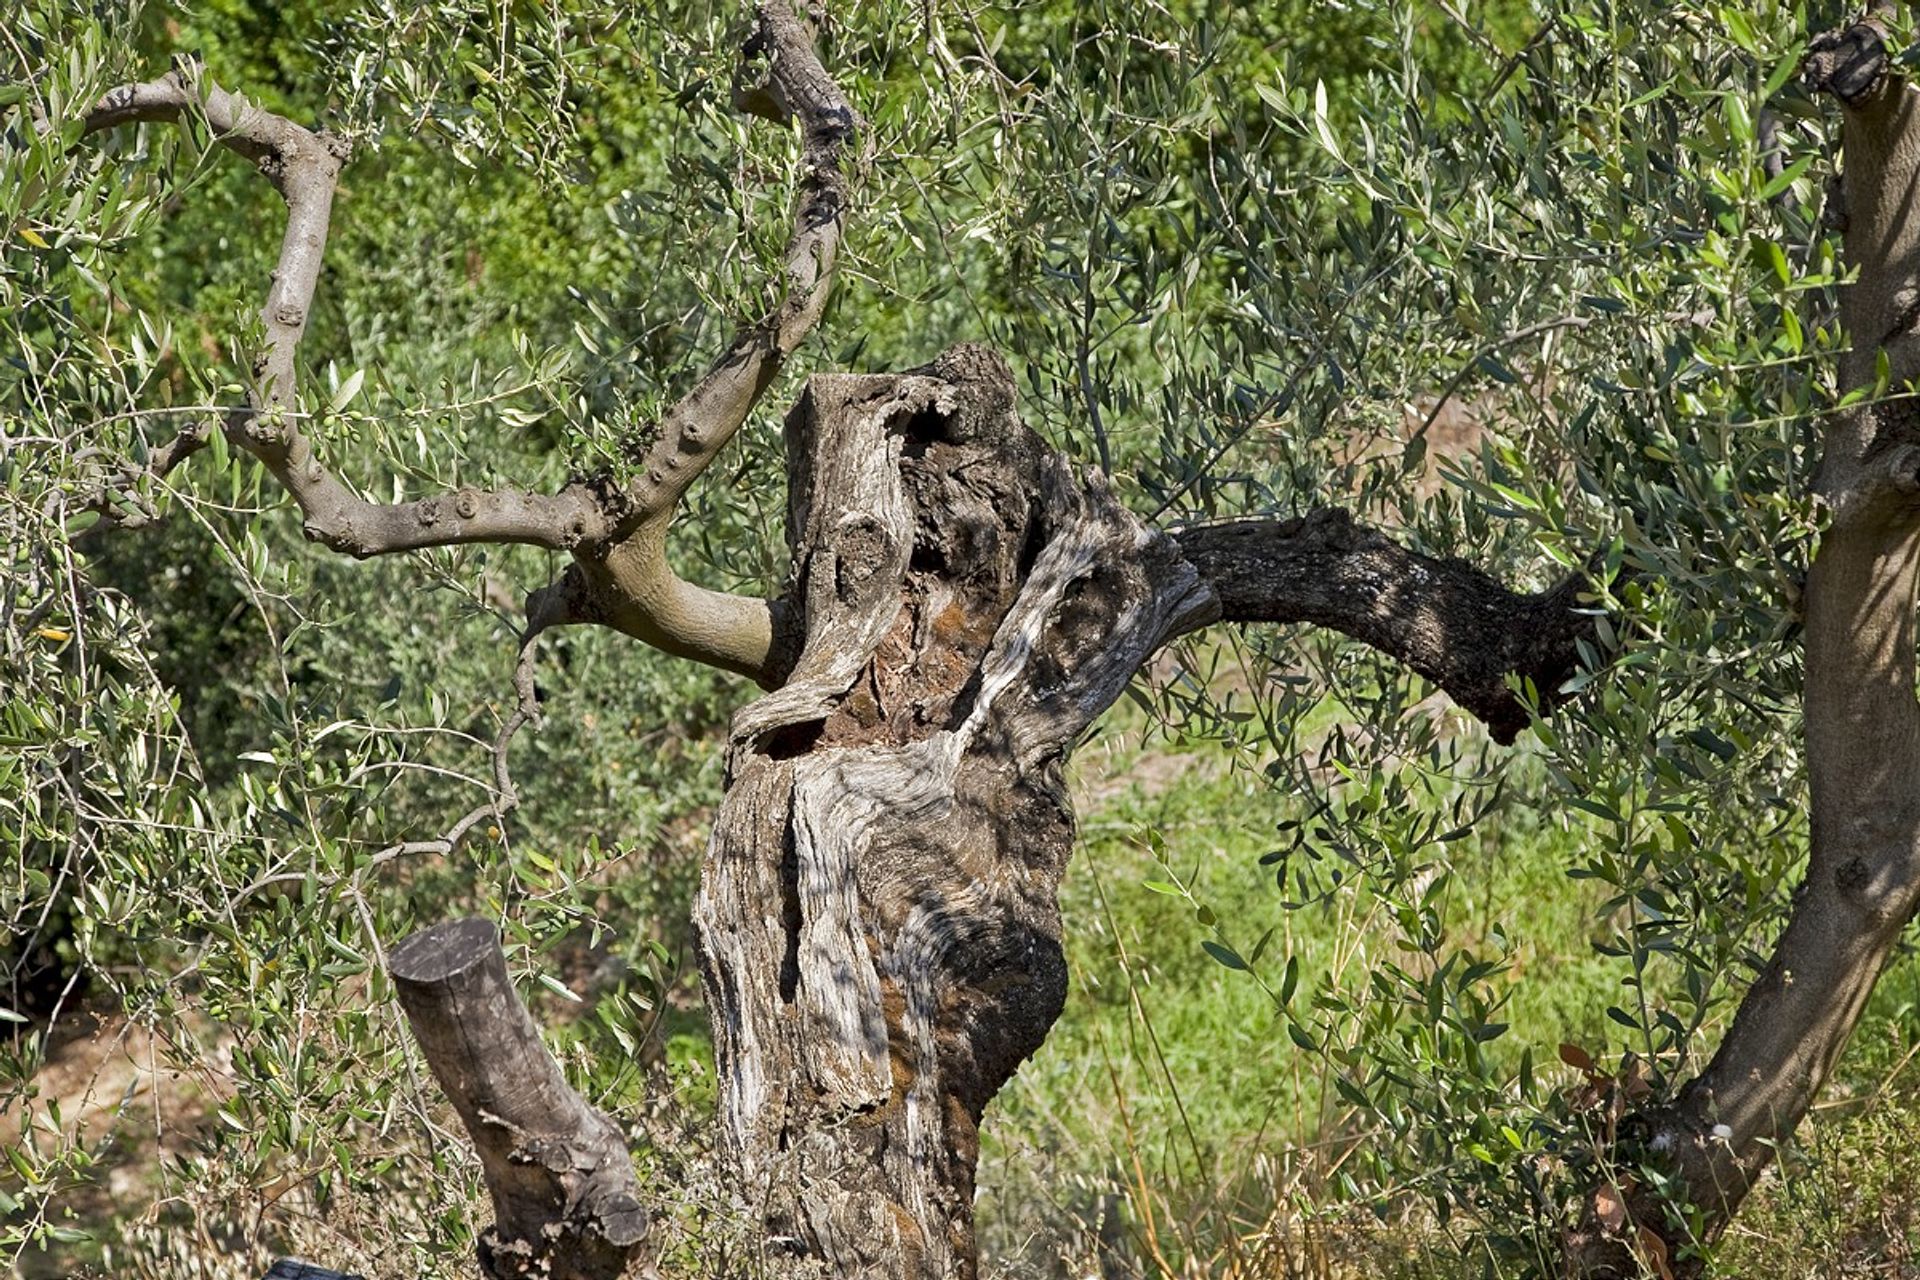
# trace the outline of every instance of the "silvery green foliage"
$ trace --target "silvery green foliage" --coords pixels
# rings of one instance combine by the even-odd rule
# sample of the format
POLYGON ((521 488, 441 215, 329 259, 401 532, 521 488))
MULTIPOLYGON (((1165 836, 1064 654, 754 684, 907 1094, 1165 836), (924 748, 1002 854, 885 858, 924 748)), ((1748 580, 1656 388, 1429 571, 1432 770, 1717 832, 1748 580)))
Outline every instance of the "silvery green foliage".
MULTIPOLYGON (((1564 1097, 1551 1043, 1512 1044, 1501 1015, 1527 922, 1481 922, 1447 889, 1485 814, 1524 805, 1575 831, 1568 893, 1590 893, 1622 994, 1567 1032, 1611 1072, 1632 1052, 1655 1094, 1689 1071, 1741 992, 1804 842, 1794 613, 1811 535, 1811 420, 1832 401, 1835 251, 1821 220, 1830 124, 1791 80, 1810 18, 1787 5, 1503 5, 1471 29, 1426 6, 1210 14, 1200 6, 883 4, 832 13, 821 50, 875 126, 839 300, 822 334, 694 496, 675 553, 711 585, 766 593, 782 581, 780 415, 806 370, 904 367, 966 337, 1007 351, 1035 424, 1163 521, 1349 503, 1411 542, 1536 586, 1597 562, 1620 649, 1520 752, 1498 752, 1388 662, 1323 633, 1254 634, 1237 647, 1253 681, 1235 693, 1211 681, 1219 653, 1191 644, 1140 695, 1170 731, 1213 733, 1275 781, 1275 891, 1306 912, 1353 893, 1398 925, 1398 950, 1339 986, 1219 919, 1219 959, 1269 986, 1284 1033, 1330 1066, 1339 1105, 1382 1131, 1342 1187, 1360 1202, 1418 1193, 1524 1260, 1547 1246, 1591 1116, 1564 1097), (1444 441, 1443 396, 1471 422, 1444 441)), ((196 1084, 143 1123, 175 1143, 140 1186, 179 1229, 87 1243, 66 1214, 110 1153, 99 1117, 78 1138, 32 1084, 55 1044, 33 1021, 0 1058, 12 1174, 0 1182, 0 1250, 62 1247, 234 1276, 256 1261, 204 1262, 236 1212, 290 1227, 307 1214, 410 1275, 455 1274, 472 1237, 473 1170, 433 1126, 376 963, 380 942, 459 905, 506 918, 525 968, 594 1003, 562 1032, 589 1095, 633 1105, 666 990, 678 990, 692 815, 717 795, 716 729, 746 691, 602 635, 564 634, 543 651, 547 724, 514 746, 520 812, 447 858, 367 863, 485 799, 520 598, 559 567, 523 550, 468 549, 352 566, 311 550, 260 469, 221 447, 115 501, 153 523, 85 540, 93 497, 241 388, 280 215, 271 191, 191 123, 81 143, 76 120, 105 89, 192 53, 234 88, 354 140, 299 402, 338 472, 382 499, 465 482, 547 486, 629 465, 651 419, 765 299, 798 145, 729 112, 731 5, 523 4, 77 7, 32 0, 0 40, 0 508, 9 564, 0 596, 0 923, 17 956, 46 938, 93 1003, 196 1084), (167 1264, 160 1239, 208 1242, 167 1264)), ((686 1248, 690 1267, 727 1232, 709 1222, 686 1248)))

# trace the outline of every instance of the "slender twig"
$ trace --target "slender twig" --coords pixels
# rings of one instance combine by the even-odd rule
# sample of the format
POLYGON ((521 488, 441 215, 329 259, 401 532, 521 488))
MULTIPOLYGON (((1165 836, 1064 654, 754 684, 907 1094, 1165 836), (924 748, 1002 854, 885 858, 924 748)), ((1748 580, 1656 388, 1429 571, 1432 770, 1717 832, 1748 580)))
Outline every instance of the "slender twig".
POLYGON ((1593 323, 1593 317, 1568 315, 1536 323, 1510 332, 1483 347, 1469 360, 1463 363, 1444 387, 1419 427, 1408 437, 1408 445, 1422 441, 1441 413, 1480 362, 1492 355, 1535 336, 1565 328, 1583 329, 1593 323))

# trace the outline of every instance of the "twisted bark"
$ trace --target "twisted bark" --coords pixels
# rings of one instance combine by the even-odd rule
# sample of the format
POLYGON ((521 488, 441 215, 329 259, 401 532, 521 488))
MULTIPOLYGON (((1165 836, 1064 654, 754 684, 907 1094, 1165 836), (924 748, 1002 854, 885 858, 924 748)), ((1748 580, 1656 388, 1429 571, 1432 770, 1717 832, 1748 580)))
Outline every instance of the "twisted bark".
POLYGON ((911 375, 815 378, 789 421, 795 609, 805 645, 788 683, 735 718, 727 795, 707 855, 696 921, 720 1075, 723 1146, 765 1218, 767 1263, 778 1275, 919 1278, 973 1276, 972 1197, 978 1126, 987 1103, 1043 1038, 1062 1007, 1066 979, 1056 895, 1074 835, 1061 766, 1073 741, 1164 639, 1215 608, 1211 594, 1171 540, 1124 510, 1099 476, 1081 477, 1017 419, 1010 373, 991 352, 961 347, 911 375))
MULTIPOLYGON (((801 130, 803 167, 778 306, 742 331, 708 375, 666 415, 632 485, 576 483, 556 494, 468 490, 389 505, 366 502, 322 466, 295 410, 296 353, 318 282, 343 146, 184 71, 107 95, 89 118, 90 130, 203 110, 220 141, 256 164, 288 200, 288 230, 263 314, 267 337, 254 394, 223 428, 288 488, 314 541, 357 557, 465 542, 522 542, 573 553, 574 568, 528 603, 533 629, 574 621, 607 624, 664 650, 750 675, 777 690, 735 720, 726 799, 707 855, 696 919, 721 1077, 723 1148, 765 1229, 765 1264, 775 1275, 945 1277, 975 1274, 971 1201, 983 1110, 1058 1017, 1066 984, 1056 893, 1075 833, 1060 769, 1074 741, 1166 639, 1214 621, 1305 622, 1334 627, 1412 665, 1510 742, 1531 714, 1511 685, 1519 675, 1550 705, 1595 632, 1579 578, 1534 596, 1514 593, 1470 566, 1411 553, 1338 511, 1159 532, 1125 510, 1099 475, 1083 476, 1019 422, 1010 373, 994 354, 965 346, 910 374, 815 379, 789 420, 791 591, 771 603, 710 592, 681 580, 665 561, 667 529, 689 485, 721 450, 825 311, 844 227, 858 119, 814 54, 809 32, 781 0, 760 0, 745 44, 736 105, 801 130)), ((498 1217, 481 1250, 489 1275, 609 1280, 641 1262, 645 1219, 617 1128, 567 1088, 509 985, 490 925, 470 920, 429 930, 396 948, 391 969, 418 1038, 480 1152, 498 1217)), ((169 468, 193 450, 191 440, 164 453, 169 468)))

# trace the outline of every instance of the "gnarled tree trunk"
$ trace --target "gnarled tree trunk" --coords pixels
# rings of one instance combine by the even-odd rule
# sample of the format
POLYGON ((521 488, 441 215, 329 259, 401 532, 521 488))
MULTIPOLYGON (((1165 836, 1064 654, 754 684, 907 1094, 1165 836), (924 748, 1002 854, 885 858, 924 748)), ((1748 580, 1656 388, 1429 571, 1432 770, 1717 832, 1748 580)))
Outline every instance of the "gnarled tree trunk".
POLYGON ((1056 894, 1075 830, 1061 768, 1071 744, 1166 636, 1215 611, 1215 598, 1172 541, 1124 510, 1098 475, 1082 477, 1017 419, 1010 373, 996 355, 964 346, 913 374, 817 377, 789 420, 795 623, 804 636, 796 669, 781 690, 742 711, 733 727, 727 797, 714 829, 696 916, 721 1078, 724 1147, 765 1214, 768 1262, 775 1274, 946 1278, 975 1274, 972 1210, 978 1127, 985 1105, 1045 1038, 1067 990, 1056 894))
MULTIPOLYGON (((1593 616, 1576 608, 1576 583, 1521 596, 1469 566, 1410 553, 1332 509, 1289 520, 1250 519, 1163 533, 1124 509, 1100 474, 1083 474, 1019 421, 1010 371, 990 350, 962 346, 909 374, 817 377, 788 419, 790 579, 771 651, 798 655, 765 678, 778 688, 734 719, 725 800, 711 838, 695 918, 720 1077, 721 1146, 745 1205, 760 1218, 765 1275, 913 1279, 975 1275, 972 1211, 978 1128, 988 1102, 1042 1042, 1063 1007, 1067 980, 1056 897, 1075 834, 1062 768, 1076 740, 1168 638, 1213 621, 1309 621, 1337 628, 1409 662, 1509 739, 1528 714, 1505 683, 1509 671, 1550 692, 1593 636, 1593 616)), ((436 1060, 488 1055, 487 1045, 449 1043, 436 1060)), ((551 1226, 568 1230, 562 1199, 547 1198, 551 1226)), ((461 1113, 484 1152, 486 1117, 461 1113)))
MULTIPOLYGON (((295 499, 308 538, 357 558, 472 543, 528 544, 573 556, 568 573, 531 597, 512 714, 495 740, 495 795, 434 840, 408 842, 374 856, 450 851, 483 819, 501 820, 519 801, 506 767, 507 744, 536 710, 530 654, 548 626, 603 624, 666 651, 750 676, 776 691, 735 720, 726 800, 708 853, 696 920, 720 1070, 722 1146, 765 1229, 764 1273, 803 1276, 965 1277, 974 1274, 973 1181, 982 1111, 1059 1015, 1067 985, 1056 896, 1074 834, 1061 768, 1074 742, 1165 639, 1212 621, 1306 622, 1336 628, 1413 666, 1509 742, 1532 716, 1509 685, 1516 674, 1548 704, 1596 632, 1580 575, 1552 591, 1520 596, 1472 567, 1411 552, 1333 509, 1159 532, 1126 511, 1099 475, 1082 475, 1018 421, 1010 372, 994 354, 964 346, 912 374, 818 378, 789 420, 791 587, 779 601, 728 596, 679 579, 667 561, 668 531, 687 489, 723 449, 828 306, 864 125, 815 54, 811 31, 783 0, 756 0, 746 30, 734 99, 741 110, 798 130, 803 146, 778 304, 739 331, 705 376, 662 416, 630 482, 600 475, 549 493, 467 489, 378 504, 327 470, 293 406, 298 347, 317 282, 344 144, 220 88, 193 67, 113 90, 91 106, 84 129, 199 117, 286 196, 290 218, 267 296, 258 385, 221 425, 227 443, 259 460, 295 499)), ((510 987, 491 927, 472 921, 428 931, 396 949, 391 969, 422 1047, 481 1155, 498 1218, 480 1253, 488 1274, 610 1280, 645 1265, 645 1216, 617 1126, 569 1091, 510 987)), ((211 440, 211 428, 185 432, 127 475, 164 477, 211 440)), ((106 489, 87 503, 106 518, 118 508, 106 489)))

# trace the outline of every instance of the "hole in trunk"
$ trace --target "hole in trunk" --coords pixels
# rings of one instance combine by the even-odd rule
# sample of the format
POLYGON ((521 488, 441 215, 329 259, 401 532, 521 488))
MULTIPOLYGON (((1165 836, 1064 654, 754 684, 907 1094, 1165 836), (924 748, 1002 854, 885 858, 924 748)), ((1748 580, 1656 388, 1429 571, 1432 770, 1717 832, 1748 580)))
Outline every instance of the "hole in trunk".
POLYGON ((939 546, 928 543, 916 541, 910 556, 909 569, 915 573, 925 575, 939 575, 946 569, 946 561, 944 553, 939 546))
POLYGON ((825 727, 825 720, 816 719, 781 727, 762 736, 758 744, 759 753, 773 760, 790 760, 810 752, 820 739, 825 727))
POLYGON ((1023 584, 1029 577, 1049 539, 1049 531, 1037 506, 1029 511, 1024 538, 1016 564, 1017 580, 1023 584))
POLYGON ((925 455, 931 445, 946 438, 947 416, 935 408, 928 407, 913 413, 900 428, 903 441, 902 455, 906 458, 919 458, 925 455))

